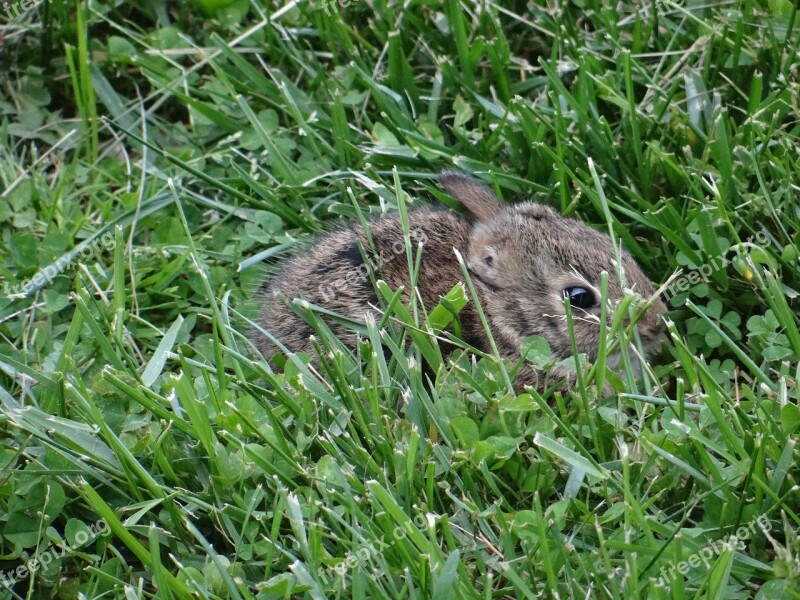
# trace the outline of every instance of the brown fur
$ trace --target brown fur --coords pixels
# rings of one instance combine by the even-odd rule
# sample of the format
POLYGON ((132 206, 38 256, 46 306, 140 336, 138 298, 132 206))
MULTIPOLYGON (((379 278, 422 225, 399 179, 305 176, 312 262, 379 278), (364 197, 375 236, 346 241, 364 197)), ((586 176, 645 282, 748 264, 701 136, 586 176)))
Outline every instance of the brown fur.
MULTIPOLYGON (((446 191, 462 202, 477 220, 473 222, 448 210, 415 209, 408 212, 413 247, 422 239, 424 246, 417 287, 425 307, 431 310, 445 293, 463 279, 453 248, 458 249, 466 261, 500 354, 516 362, 521 343, 525 337, 537 335, 547 339, 554 357, 561 359, 572 355, 561 291, 572 285, 592 289, 598 302, 601 271, 609 272, 608 297, 617 301, 623 294, 615 266, 613 246, 607 237, 575 220, 562 217, 548 207, 528 202, 511 206, 502 204, 489 189, 462 174, 445 172, 439 178, 446 191)), ((336 313, 362 320, 367 312, 377 313, 378 301, 358 247, 360 243, 373 265, 377 264, 376 276, 385 280, 391 288, 410 287, 405 249, 399 216, 381 218, 371 223, 369 228, 376 250, 383 260, 376 261, 360 225, 326 235, 306 252, 287 262, 281 273, 265 287, 259 322, 291 351, 313 352, 308 338, 313 332, 275 293, 281 292, 290 299, 300 297, 336 313)), ((587 311, 572 306, 576 347, 594 361, 598 351, 600 307, 598 303, 587 311)), ((459 315, 464 340, 487 352, 489 345, 472 302, 459 315)), ((627 285, 647 299, 654 294, 652 284, 625 250, 621 254, 627 285)), ((639 322, 639 331, 646 346, 653 344, 663 330, 657 315, 666 308, 658 299, 639 322)), ((523 369, 515 385, 519 390, 525 383, 541 388, 543 383, 533 369, 523 369)), ((278 352, 265 336, 256 334, 256 343, 267 357, 278 352)), ((355 341, 354 335, 329 320, 332 330, 352 347, 355 341)))

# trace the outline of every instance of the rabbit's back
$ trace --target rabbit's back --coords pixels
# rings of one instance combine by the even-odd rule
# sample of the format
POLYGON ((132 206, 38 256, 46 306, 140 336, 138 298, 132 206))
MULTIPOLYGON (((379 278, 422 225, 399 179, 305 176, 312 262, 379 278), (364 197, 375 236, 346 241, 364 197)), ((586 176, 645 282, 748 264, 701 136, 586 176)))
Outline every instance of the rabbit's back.
MULTIPOLYGON (((359 224, 326 234, 304 252, 286 262, 280 273, 267 284, 260 294, 261 306, 259 325, 276 337, 291 351, 312 352, 309 337, 313 332, 310 326, 295 314, 280 295, 289 299, 300 298, 333 312, 358 320, 381 305, 369 276, 370 270, 393 289, 403 286, 406 301, 409 293, 409 268, 402 227, 399 217, 395 215, 368 222, 372 245, 359 224)), ((464 254, 468 245, 469 225, 464 218, 448 210, 436 210, 423 207, 408 211, 410 241, 415 255, 419 243, 424 247, 416 287, 426 309, 431 310, 444 294, 463 279, 453 248, 464 254)), ((352 347, 356 338, 341 326, 328 319, 328 324, 336 335, 352 347)), ((260 350, 268 357, 279 351, 264 335, 257 333, 255 337, 260 350)), ((467 330, 473 320, 468 310, 462 317, 468 321, 467 330)))

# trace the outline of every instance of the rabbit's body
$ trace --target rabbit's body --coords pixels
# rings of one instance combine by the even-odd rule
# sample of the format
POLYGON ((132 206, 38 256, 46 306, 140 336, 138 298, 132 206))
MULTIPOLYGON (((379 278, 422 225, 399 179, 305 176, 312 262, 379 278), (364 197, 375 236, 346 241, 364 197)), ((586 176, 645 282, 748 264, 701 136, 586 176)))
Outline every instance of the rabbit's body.
MULTIPOLYGON (((526 337, 536 335, 546 338, 555 358, 565 358, 572 354, 563 301, 564 294, 570 295, 577 348, 592 360, 598 355, 601 272, 609 272, 609 299, 616 300, 624 294, 616 275, 614 247, 607 237, 579 222, 564 218, 546 206, 528 202, 503 206, 488 189, 462 174, 446 173, 439 178, 446 191, 465 204, 476 219, 472 220, 447 210, 415 209, 408 212, 412 246, 424 244, 416 290, 428 311, 463 278, 454 249, 463 255, 500 354, 517 362, 521 344, 526 337)), ((379 303, 362 256, 362 247, 377 278, 384 279, 393 290, 403 286, 409 291, 409 272, 400 218, 396 216, 381 218, 369 224, 375 253, 360 226, 329 233, 304 253, 287 262, 281 273, 266 286, 259 323, 292 351, 312 352, 311 329, 276 294, 281 291, 288 299, 301 298, 336 313, 360 320, 369 312, 378 315, 379 303)), ((462 340, 488 352, 489 343, 472 302, 459 313, 462 340)), ((628 286, 647 299, 654 294, 652 284, 629 255, 623 250, 620 255, 628 286)), ((661 332, 658 315, 665 307, 658 299, 638 323, 644 344, 654 342, 661 332)), ((516 383, 541 386, 537 373, 531 369, 523 371, 516 383)), ((259 333, 256 340, 264 355, 272 356, 278 349, 259 333)), ((353 347, 355 340, 352 333, 329 321, 334 332, 353 347)))
MULTIPOLYGON (((402 227, 398 216, 379 218, 368 224, 374 251, 360 225, 332 232, 324 236, 306 251, 286 262, 280 274, 269 283, 263 295, 260 323, 293 352, 314 352, 309 337, 313 332, 310 326, 297 316, 285 303, 274 296, 280 291, 289 299, 302 298, 313 304, 347 317, 361 319, 370 311, 377 317, 380 303, 367 270, 373 270, 376 279, 383 279, 393 290, 403 286, 407 295, 409 288, 409 271, 402 227)), ((421 207, 408 211, 410 240, 415 252, 418 242, 423 243, 423 253, 417 280, 417 290, 425 308, 430 309, 463 278, 453 248, 465 248, 470 228, 467 220, 452 212, 421 207)), ((471 304, 458 314, 465 331, 472 333, 478 323, 471 304)), ((337 324, 328 322, 333 331, 352 346, 354 341, 353 334, 337 324)), ((265 336, 258 336, 259 348, 268 357, 278 350, 265 336)), ((480 338, 468 335, 466 341, 480 344, 480 338)))

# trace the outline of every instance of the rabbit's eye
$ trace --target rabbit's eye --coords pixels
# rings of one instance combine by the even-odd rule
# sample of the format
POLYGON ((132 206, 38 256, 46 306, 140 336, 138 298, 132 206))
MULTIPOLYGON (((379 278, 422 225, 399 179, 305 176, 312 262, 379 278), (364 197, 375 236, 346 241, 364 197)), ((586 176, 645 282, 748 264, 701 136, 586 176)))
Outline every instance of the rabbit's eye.
POLYGON ((562 293, 564 297, 568 297, 570 301, 570 306, 583 309, 589 309, 595 305, 595 298, 592 292, 583 287, 577 286, 573 286, 564 289, 562 293))

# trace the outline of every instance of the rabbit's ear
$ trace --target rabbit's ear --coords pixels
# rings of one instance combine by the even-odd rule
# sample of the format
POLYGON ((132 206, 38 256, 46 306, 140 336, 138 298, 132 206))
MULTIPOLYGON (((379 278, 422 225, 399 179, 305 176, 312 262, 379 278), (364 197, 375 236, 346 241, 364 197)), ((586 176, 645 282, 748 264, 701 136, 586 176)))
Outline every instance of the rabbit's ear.
POLYGON ((504 257, 502 240, 499 245, 484 232, 480 232, 471 239, 467 259, 467 266, 472 276, 490 289, 494 291, 502 277, 504 257))
POLYGON ((498 214, 503 208, 502 204, 490 189, 468 176, 454 171, 445 171, 439 175, 439 181, 443 188, 452 196, 462 202, 473 215, 480 221, 485 222, 498 214))

